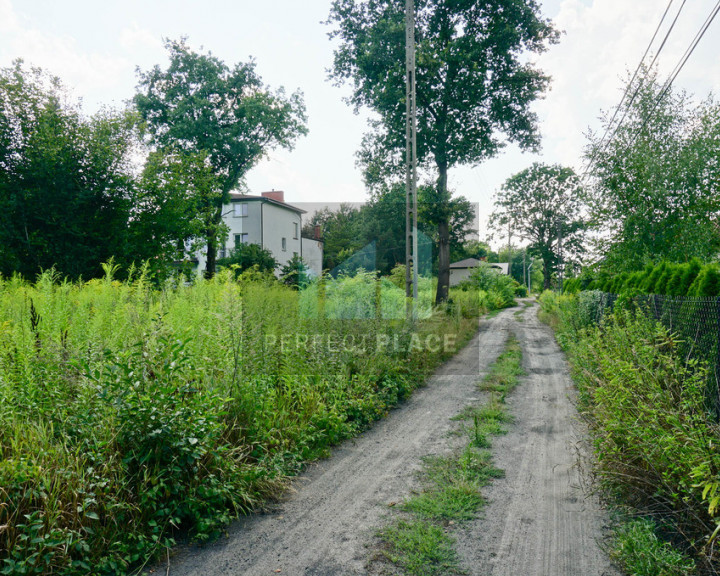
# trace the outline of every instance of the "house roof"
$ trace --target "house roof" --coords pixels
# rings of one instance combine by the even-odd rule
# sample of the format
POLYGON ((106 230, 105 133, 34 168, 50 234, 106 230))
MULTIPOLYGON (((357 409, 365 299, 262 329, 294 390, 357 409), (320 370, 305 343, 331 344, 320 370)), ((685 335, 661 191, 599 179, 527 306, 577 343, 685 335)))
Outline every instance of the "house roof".
POLYGON ((492 267, 500 269, 503 274, 508 275, 509 273, 509 263, 490 263, 490 267, 492 267))
POLYGON ((465 269, 477 267, 480 263, 480 260, 473 258, 469 258, 450 264, 450 269, 465 269))
POLYGON ((247 195, 236 193, 230 193, 230 201, 233 202, 257 201, 266 202, 295 212, 299 214, 305 214, 306 211, 286 203, 264 196, 247 195))
MULTIPOLYGON (((480 260, 473 258, 469 258, 450 264, 450 269, 468 269, 477 267, 481 262, 480 260)), ((509 263, 487 263, 489 267, 499 269, 503 274, 508 275, 509 263)))

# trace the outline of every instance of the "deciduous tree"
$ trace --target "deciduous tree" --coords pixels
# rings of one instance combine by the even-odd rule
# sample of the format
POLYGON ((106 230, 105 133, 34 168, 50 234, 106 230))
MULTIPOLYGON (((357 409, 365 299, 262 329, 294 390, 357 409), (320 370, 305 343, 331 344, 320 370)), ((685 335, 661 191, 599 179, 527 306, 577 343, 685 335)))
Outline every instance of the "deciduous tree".
MULTIPOLYGON (((720 137, 720 107, 711 100, 696 106, 686 94, 668 90, 664 92, 654 72, 644 71, 627 91, 637 96, 622 107, 620 114, 624 119, 619 128, 609 127, 614 137, 603 140, 600 133, 591 135, 587 155, 591 163, 592 219, 600 233, 599 250, 606 264, 616 271, 640 270, 647 263, 665 259, 671 262, 683 262, 695 256, 705 260, 716 258, 720 245, 720 159, 718 152, 720 137)), ((604 125, 607 129, 611 118, 606 117, 604 125)))
POLYGON ((542 258, 544 288, 550 288, 552 275, 556 270, 561 256, 564 264, 575 262, 583 249, 585 223, 581 215, 586 201, 580 181, 572 169, 555 165, 549 166, 536 163, 508 179, 497 194, 493 213, 490 220, 491 228, 504 232, 510 225, 512 233, 529 242, 528 251, 542 258))
MULTIPOLYGON (((434 169, 436 182, 439 276, 436 301, 447 300, 449 281, 450 235, 450 195, 447 185, 449 168, 463 164, 476 164, 497 154, 509 140, 523 148, 534 148, 538 146, 537 120, 529 105, 547 88, 549 79, 524 58, 527 52, 540 53, 559 36, 549 22, 541 17, 538 3, 534 0, 416 0, 416 4, 418 155, 420 164, 434 169)), ((338 83, 351 82, 352 91, 349 101, 355 108, 368 107, 376 114, 370 134, 365 138, 361 159, 369 166, 385 165, 392 171, 400 166, 405 143, 405 50, 404 3, 400 0, 334 0, 328 22, 336 28, 329 35, 339 41, 331 74, 338 83)))
POLYGON ((159 149, 172 148, 203 155, 215 178, 203 195, 214 199, 208 224, 202 232, 207 248, 207 276, 214 275, 222 215, 222 206, 228 202, 230 193, 248 172, 269 151, 277 146, 291 150, 297 138, 307 133, 304 102, 300 91, 287 96, 283 89, 272 91, 263 84, 252 61, 230 67, 211 53, 203 54, 192 51, 183 40, 166 42, 170 58, 170 65, 164 70, 158 66, 141 74, 135 104, 146 124, 152 143, 159 149))
POLYGON ((118 261, 126 262, 131 250, 128 223, 135 184, 131 159, 136 140, 133 116, 124 112, 102 112, 91 118, 84 117, 78 104, 72 102, 59 80, 38 69, 27 69, 19 60, 11 67, 0 70, 0 273, 7 275, 17 272, 30 279, 42 270, 54 267, 62 274, 72 278, 90 278, 102 274, 101 263, 115 256, 118 261))

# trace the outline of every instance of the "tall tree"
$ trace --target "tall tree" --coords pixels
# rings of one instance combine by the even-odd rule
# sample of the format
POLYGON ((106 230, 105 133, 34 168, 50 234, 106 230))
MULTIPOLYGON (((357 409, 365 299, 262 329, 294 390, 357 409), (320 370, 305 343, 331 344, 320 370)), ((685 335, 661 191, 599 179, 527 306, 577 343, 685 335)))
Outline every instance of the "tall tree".
POLYGON ((341 264, 349 256, 363 248, 366 243, 362 233, 363 225, 363 215, 360 207, 347 203, 341 203, 335 211, 327 207, 314 213, 305 223, 303 234, 308 237, 314 237, 314 226, 320 226, 324 243, 323 252, 323 270, 332 270, 341 264))
POLYGON ((265 86, 256 72, 254 62, 242 63, 231 68, 210 53, 202 54, 192 51, 183 40, 165 43, 171 59, 166 71, 157 66, 141 74, 135 104, 146 124, 153 143, 158 148, 170 147, 194 153, 203 153, 214 175, 215 190, 205 191, 206 198, 215 197, 212 207, 212 216, 203 232, 207 247, 207 276, 214 275, 222 216, 222 206, 229 201, 229 195, 251 168, 270 150, 279 146, 290 150, 299 136, 307 133, 304 102, 300 91, 287 96, 282 88, 274 92, 265 86))
POLYGON ((503 185, 496 197, 494 210, 490 220, 490 227, 503 233, 510 226, 512 234, 529 241, 529 252, 542 258, 544 288, 550 288, 552 275, 557 269, 561 258, 565 265, 575 263, 583 250, 585 223, 582 217, 582 212, 586 205, 586 199, 579 179, 571 169, 556 165, 550 166, 535 163, 530 167, 510 177, 503 185))
MULTIPOLYGON (((587 155, 591 162, 592 188, 592 216, 600 234, 599 250, 607 264, 617 271, 641 270, 646 263, 662 260, 684 262, 695 256, 705 260, 715 258, 720 248, 720 166, 718 162, 718 140, 720 136, 720 107, 710 99, 697 107, 687 95, 669 90, 664 92, 653 71, 644 71, 629 88, 629 93, 638 94, 621 109, 624 120, 611 139, 602 139, 599 134, 591 135, 587 155)), ((607 117, 604 124, 606 129, 611 119, 607 117)))
MULTIPOLYGON (((495 155, 509 140, 524 148, 536 148, 538 144, 537 119, 529 106, 547 87, 549 79, 524 59, 525 52, 541 52, 559 37, 550 22, 541 18, 539 4, 534 0, 416 0, 416 5, 418 148, 418 161, 427 167, 433 166, 436 178, 439 277, 436 301, 447 300, 449 281, 450 234, 450 196, 447 186, 449 169, 459 164, 476 164, 495 155)), ((366 106, 377 113, 372 132, 365 138, 361 158, 371 165, 379 163, 398 168, 405 144, 405 61, 404 4, 403 0, 334 0, 328 23, 336 27, 329 35, 339 40, 331 75, 339 83, 352 82, 352 93, 349 100, 356 110, 366 106)))
POLYGON ((174 263, 188 261, 202 246, 203 233, 214 228, 215 206, 220 196, 218 183, 204 152, 196 153, 166 147, 159 151, 153 151, 148 154, 143 171, 139 179, 129 227, 134 249, 135 260, 147 261, 156 277, 160 279, 168 273, 174 263))
POLYGON ((54 268, 71 278, 89 278, 102 274, 101 264, 114 256, 119 260, 130 253, 128 221, 135 186, 131 158, 136 141, 133 116, 125 113, 103 112, 91 118, 84 117, 78 105, 71 102, 59 80, 38 69, 28 69, 19 61, 11 67, 0 70, 0 247, 0 273, 6 275, 16 272, 31 278, 43 269, 54 268))

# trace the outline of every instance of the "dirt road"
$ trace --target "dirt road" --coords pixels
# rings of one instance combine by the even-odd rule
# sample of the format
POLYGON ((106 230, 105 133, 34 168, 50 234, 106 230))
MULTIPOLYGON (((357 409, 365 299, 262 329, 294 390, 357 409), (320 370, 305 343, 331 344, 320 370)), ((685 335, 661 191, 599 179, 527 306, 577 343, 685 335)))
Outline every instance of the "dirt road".
POLYGON ((295 483, 293 493, 271 513, 243 519, 231 527, 228 538, 201 549, 185 549, 171 559, 170 572, 173 576, 267 575, 274 574, 328 576, 364 575, 374 533, 383 525, 390 505, 408 496, 423 456, 448 451, 450 420, 466 406, 484 400, 475 385, 503 349, 509 330, 516 334, 522 346, 528 376, 508 401, 517 421, 508 435, 495 442, 496 463, 507 475, 488 490, 489 505, 483 517, 458 534, 460 551, 471 574, 560 576, 595 576, 615 574, 596 544, 603 518, 583 496, 574 466, 573 410, 567 397, 571 390, 564 361, 548 329, 537 322, 534 309, 526 310, 522 323, 512 308, 491 319, 482 320, 480 332, 465 349, 437 372, 425 388, 416 392, 412 399, 361 437, 335 450, 331 458, 313 465, 295 483))

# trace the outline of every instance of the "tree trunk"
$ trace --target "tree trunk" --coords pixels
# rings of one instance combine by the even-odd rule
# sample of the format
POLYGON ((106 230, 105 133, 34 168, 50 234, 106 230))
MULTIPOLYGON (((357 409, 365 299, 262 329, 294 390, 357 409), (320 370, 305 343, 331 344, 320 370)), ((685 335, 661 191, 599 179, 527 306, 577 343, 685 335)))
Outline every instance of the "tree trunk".
POLYGON ((444 204, 438 207, 438 280, 435 304, 440 305, 448 300, 450 273, 450 248, 449 219, 447 183, 447 164, 438 163, 438 172, 439 174, 437 182, 438 201, 444 204))
POLYGON ((217 240, 214 233, 207 238, 207 249, 206 268, 203 276, 207 279, 212 279, 215 274, 217 257, 217 240))
POLYGON ((214 277, 216 270, 218 239, 218 232, 221 228, 222 220, 222 214, 223 202, 221 200, 213 217, 213 224, 207 232, 207 250, 206 267, 204 275, 206 279, 210 279, 214 277))
POLYGON ((543 255, 543 287, 545 291, 551 289, 551 285, 552 265, 547 255, 543 255))

